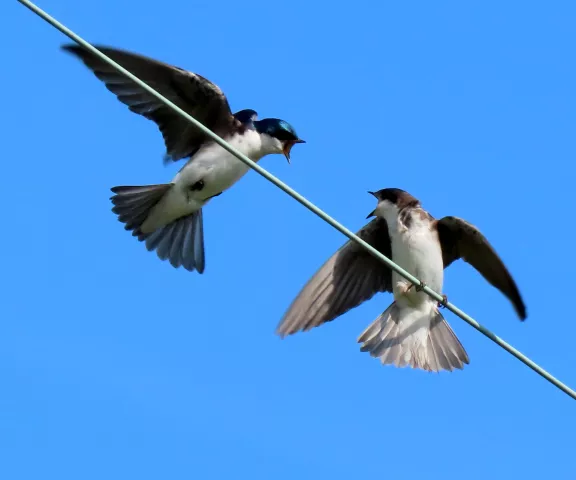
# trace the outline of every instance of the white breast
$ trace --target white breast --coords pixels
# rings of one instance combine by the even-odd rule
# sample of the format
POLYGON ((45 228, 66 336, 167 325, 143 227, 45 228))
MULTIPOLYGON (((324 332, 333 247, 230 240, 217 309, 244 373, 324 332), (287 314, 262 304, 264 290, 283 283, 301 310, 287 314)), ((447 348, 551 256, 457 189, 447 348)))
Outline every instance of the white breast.
MULTIPOLYGON (((443 264, 442 253, 436 231, 430 229, 431 224, 429 218, 421 218, 420 211, 413 211, 409 230, 396 219, 391 228, 389 223, 393 260, 410 273, 427 284, 430 288, 440 293, 443 285, 443 264)), ((408 283, 406 279, 395 272, 392 276, 395 295, 408 283)), ((410 296, 414 300, 422 301, 431 298, 423 292, 416 293, 413 288, 410 292, 410 296)))
MULTIPOLYGON (((204 181, 205 186, 201 193, 204 198, 217 194, 229 188, 247 173, 250 168, 237 158, 219 145, 214 143, 200 150, 181 170, 172 181, 184 185, 192 185, 200 179, 204 181)), ((225 139, 234 147, 253 161, 258 161, 264 156, 260 134, 253 130, 248 130, 241 135, 237 134, 225 139)))

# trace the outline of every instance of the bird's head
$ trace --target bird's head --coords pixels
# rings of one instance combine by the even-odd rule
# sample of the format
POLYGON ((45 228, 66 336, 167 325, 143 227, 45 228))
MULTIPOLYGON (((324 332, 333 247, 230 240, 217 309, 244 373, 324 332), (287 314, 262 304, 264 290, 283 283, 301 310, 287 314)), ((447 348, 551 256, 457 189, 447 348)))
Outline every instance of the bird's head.
POLYGON ((385 218, 391 215, 396 216, 400 209, 407 207, 416 207, 420 206, 420 202, 414 197, 406 191, 396 188, 387 188, 374 192, 367 192, 377 198, 377 207, 365 218, 369 218, 373 216, 379 216, 385 218))
POLYGON ((299 138, 294 129, 289 123, 283 120, 274 118, 268 118, 259 121, 255 121, 254 125, 257 131, 262 135, 263 141, 263 148, 267 154, 278 153, 283 153, 290 164, 290 151, 295 144, 307 142, 299 138))

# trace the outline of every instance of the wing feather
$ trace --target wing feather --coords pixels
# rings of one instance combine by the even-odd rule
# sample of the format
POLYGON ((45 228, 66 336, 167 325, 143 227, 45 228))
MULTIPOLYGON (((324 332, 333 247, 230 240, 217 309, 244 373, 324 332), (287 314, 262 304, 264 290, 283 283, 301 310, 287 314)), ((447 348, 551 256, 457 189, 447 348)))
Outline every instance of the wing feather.
POLYGON ((442 246, 444 269, 456 260, 461 258, 472 266, 493 286, 502 292, 511 302, 521 320, 526 320, 526 308, 516 284, 503 262, 483 234, 473 225, 460 218, 452 216, 447 216, 437 221, 438 234, 442 246))
MULTIPOLYGON (((237 122, 231 112, 227 98, 219 87, 200 75, 161 62, 135 53, 103 46, 94 46, 100 51, 129 71, 217 134, 227 131, 237 122)), ((165 161, 176 161, 193 155, 206 139, 206 135, 185 119, 88 50, 76 44, 66 44, 62 49, 78 57, 105 85, 123 103, 133 112, 153 121, 157 124, 163 136, 167 153, 165 161)))
MULTIPOLYGON (((290 306, 277 328, 277 332, 281 337, 301 331, 306 331, 325 323, 331 321, 375 295, 377 292, 392 291, 391 269, 354 242, 350 240, 337 251, 315 274, 304 287, 290 306)), ((386 256, 391 258, 391 247, 386 220, 377 217, 361 229, 357 235, 386 256)))

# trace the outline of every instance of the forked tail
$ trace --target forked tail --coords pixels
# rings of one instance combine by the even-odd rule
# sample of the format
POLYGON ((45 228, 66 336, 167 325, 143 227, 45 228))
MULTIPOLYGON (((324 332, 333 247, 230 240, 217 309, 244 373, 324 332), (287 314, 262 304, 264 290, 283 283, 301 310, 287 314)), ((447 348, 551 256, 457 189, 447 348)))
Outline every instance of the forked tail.
POLYGON ((114 206, 112 210, 125 225, 126 230, 132 231, 132 235, 137 237, 139 241, 145 241, 146 247, 149 251, 156 250, 158 257, 162 260, 168 259, 172 266, 176 268, 182 266, 189 271, 197 270, 199 273, 203 273, 205 266, 205 258, 203 234, 203 225, 202 208, 191 214, 177 219, 168 224, 149 233, 142 233, 141 228, 153 209, 172 186, 170 183, 165 185, 133 186, 123 186, 111 188, 115 194, 111 199, 114 206))
POLYGON ((468 355, 458 339, 446 321, 433 303, 429 302, 424 305, 422 309, 418 309, 407 307, 399 307, 395 301, 359 336, 358 342, 363 344, 360 351, 369 352, 371 356, 380 358, 382 364, 390 364, 399 367, 409 366, 429 371, 437 372, 445 370, 463 369, 464 365, 469 363, 468 355))

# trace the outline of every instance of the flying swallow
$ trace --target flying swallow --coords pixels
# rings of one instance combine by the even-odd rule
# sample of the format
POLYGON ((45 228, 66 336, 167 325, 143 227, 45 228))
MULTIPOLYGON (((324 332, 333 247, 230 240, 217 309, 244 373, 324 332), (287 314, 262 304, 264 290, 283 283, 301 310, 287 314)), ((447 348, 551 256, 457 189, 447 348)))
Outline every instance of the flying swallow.
MULTIPOLYGON (((249 167, 227 151, 177 113, 86 49, 73 43, 61 48, 76 56, 132 111, 156 123, 162 133, 166 148, 165 163, 187 158, 187 162, 169 184, 134 186, 119 186, 112 188, 113 211, 129 231, 151 251, 156 250, 159 259, 169 260, 173 267, 204 273, 205 261, 202 208, 213 198, 228 189, 248 172, 249 167)), ((127 51, 101 46, 96 48, 188 113, 256 163, 266 155, 283 153, 289 163, 291 149, 296 144, 304 142, 288 122, 275 118, 257 119, 257 112, 248 108, 232 114, 227 98, 218 86, 198 74, 127 51)))
MULTIPOLYGON (((276 330, 281 337, 312 328, 333 320, 372 297, 378 292, 391 292, 394 296, 394 302, 360 335, 361 351, 369 352, 371 356, 379 358, 382 364, 390 364, 400 367, 409 366, 429 371, 462 369, 469 361, 466 351, 438 309, 447 302, 446 295, 440 305, 423 291, 379 261, 358 244, 350 240, 321 267, 303 288, 291 305, 276 330)), ((476 227, 462 219, 450 216, 437 220, 422 208, 420 201, 407 192, 396 188, 389 188, 370 193, 378 200, 376 209, 366 217, 377 216, 356 234, 436 292, 442 292, 444 269, 460 258, 473 266, 490 284, 500 290, 511 302, 521 320, 526 319, 526 308, 514 280, 489 242, 476 227)))

